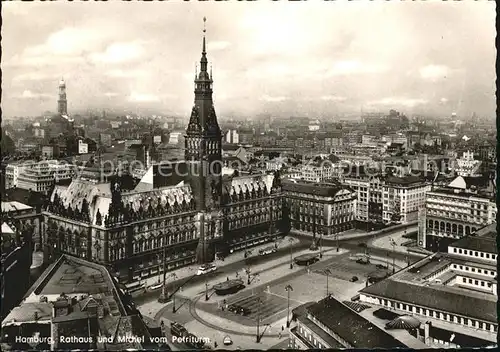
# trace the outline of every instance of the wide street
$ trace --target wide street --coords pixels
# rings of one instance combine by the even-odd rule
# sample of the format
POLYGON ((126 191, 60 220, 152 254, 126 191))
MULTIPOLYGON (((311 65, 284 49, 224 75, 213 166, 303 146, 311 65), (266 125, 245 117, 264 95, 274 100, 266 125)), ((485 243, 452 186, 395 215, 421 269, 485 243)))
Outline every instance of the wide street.
MULTIPOLYGON (((249 348, 269 349, 277 345, 284 346, 289 332, 281 329, 286 326, 288 306, 292 309, 303 303, 320 300, 326 296, 327 291, 342 300, 349 301, 366 284, 367 274, 377 270, 376 264, 388 265, 391 272, 394 256, 395 270, 407 265, 408 261, 414 262, 422 257, 408 253, 394 252, 387 248, 376 248, 371 244, 374 238, 371 234, 361 235, 357 237, 339 241, 341 251, 337 252, 336 241, 332 240, 323 241, 323 256, 320 261, 307 267, 294 265, 290 270, 290 248, 280 248, 277 253, 266 256, 253 255, 246 259, 231 261, 227 259, 228 265, 219 265, 217 272, 202 276, 189 276, 170 282, 169 287, 177 287, 186 282, 175 295, 175 312, 172 310, 174 303, 161 304, 157 302, 159 291, 148 293, 138 296, 134 300, 144 316, 157 322, 164 321, 167 327, 173 321, 181 323, 191 332, 200 337, 205 337, 221 346, 224 338, 229 335, 234 342, 233 346, 224 346, 228 349, 249 348), (233 279, 237 275, 244 279, 246 287, 237 293, 225 296, 218 296, 210 289, 213 285, 229 278, 233 279), (245 317, 222 309, 223 305, 233 303, 248 309, 250 313, 245 317), (352 259, 353 255, 360 253, 370 253, 371 264, 361 264, 352 259), (252 271, 251 284, 247 285, 244 269, 250 267, 252 271), (259 324, 259 333, 262 337, 260 343, 256 344, 257 320, 259 324), (285 288, 288 284, 292 287, 289 302, 285 288), (350 282, 354 275, 358 278, 357 282, 350 282), (206 291, 209 295, 209 301, 204 300, 206 291)), ((301 241, 292 247, 293 257, 310 252, 311 236, 297 236, 301 241)), ((397 236, 400 230, 383 236, 397 236)), ((180 344, 176 349, 185 349, 180 344)))

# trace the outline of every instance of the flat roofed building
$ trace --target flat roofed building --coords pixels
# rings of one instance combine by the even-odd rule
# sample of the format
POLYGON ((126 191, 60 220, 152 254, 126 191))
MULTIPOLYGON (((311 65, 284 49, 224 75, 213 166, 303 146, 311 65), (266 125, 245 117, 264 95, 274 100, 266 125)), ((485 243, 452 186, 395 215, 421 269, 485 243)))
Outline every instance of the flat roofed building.
POLYGON ((30 190, 37 192, 46 193, 51 187, 54 182, 71 179, 75 174, 75 166, 71 164, 58 161, 59 160, 49 160, 45 161, 37 162, 25 165, 23 172, 19 174, 17 187, 20 188, 30 190))
POLYGON ((290 330, 289 348, 296 349, 326 349, 330 348, 334 349, 347 348, 406 348, 407 346, 387 332, 379 328, 347 306, 330 295, 324 299, 303 309, 303 313, 297 315, 297 325, 290 330))
POLYGON ((431 189, 431 185, 426 182, 424 177, 420 176, 407 176, 403 177, 389 176, 385 178, 383 190, 383 219, 385 223, 395 222, 406 223, 418 220, 418 215, 419 209, 425 205, 426 193, 431 189))
POLYGON ((356 194, 349 188, 337 183, 317 183, 293 180, 283 180, 282 185, 286 204, 292 229, 326 236, 345 231, 354 227, 354 216, 356 209, 356 194))
MULTIPOLYGON (((487 236, 469 236, 454 243, 449 248, 449 252, 433 254, 404 269, 387 279, 365 288, 360 291, 361 302, 382 306, 396 313, 410 314, 428 321, 430 326, 424 326, 421 336, 428 346, 449 347, 472 347, 487 346, 495 343, 498 329, 497 310, 497 288, 496 247, 492 245, 491 237, 487 236), (460 341, 444 340, 432 334, 434 330, 447 332, 448 336, 454 334, 460 337, 460 341)), ((482 231, 491 234, 497 232, 491 227, 482 231)))

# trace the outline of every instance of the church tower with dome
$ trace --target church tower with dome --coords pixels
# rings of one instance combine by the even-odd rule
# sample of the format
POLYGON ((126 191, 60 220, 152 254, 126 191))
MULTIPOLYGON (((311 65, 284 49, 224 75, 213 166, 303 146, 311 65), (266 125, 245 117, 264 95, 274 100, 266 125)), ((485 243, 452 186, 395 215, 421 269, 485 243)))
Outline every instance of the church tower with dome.
MULTIPOLYGON (((194 89, 195 98, 185 136, 185 159, 188 169, 188 180, 192 188, 195 199, 196 208, 200 213, 200 243, 197 252, 198 262, 204 263, 213 259, 212 243, 222 236, 221 223, 221 218, 222 182, 222 134, 217 119, 212 96, 213 90, 212 72, 208 72, 208 63, 206 49, 205 26, 203 30, 202 54, 200 62, 200 73, 195 72, 194 89)), ((204 26, 207 19, 204 17, 204 26)))

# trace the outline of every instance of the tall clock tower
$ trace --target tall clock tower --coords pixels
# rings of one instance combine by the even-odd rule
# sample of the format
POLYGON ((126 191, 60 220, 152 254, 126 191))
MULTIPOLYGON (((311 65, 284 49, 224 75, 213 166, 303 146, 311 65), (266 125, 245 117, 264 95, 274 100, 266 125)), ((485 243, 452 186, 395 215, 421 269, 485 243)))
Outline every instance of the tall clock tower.
POLYGON ((199 213, 200 235, 200 241, 197 252, 197 261, 203 263, 213 260, 213 241, 222 236, 221 229, 222 213, 220 209, 222 192, 222 154, 221 150, 222 136, 220 128, 218 124, 212 97, 213 89, 212 73, 208 71, 208 63, 206 51, 205 27, 203 33, 202 55, 200 62, 200 72, 195 74, 195 97, 185 138, 185 158, 189 174, 189 179, 195 199, 196 206, 199 213))

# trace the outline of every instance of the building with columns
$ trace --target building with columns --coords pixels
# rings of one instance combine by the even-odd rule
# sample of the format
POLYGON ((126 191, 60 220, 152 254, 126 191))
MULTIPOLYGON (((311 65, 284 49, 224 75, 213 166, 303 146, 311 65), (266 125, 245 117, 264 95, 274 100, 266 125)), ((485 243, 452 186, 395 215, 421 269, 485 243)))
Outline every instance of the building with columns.
POLYGON ((493 222, 496 221, 497 210, 497 206, 493 195, 475 188, 467 181, 470 179, 459 176, 445 187, 435 189, 427 193, 426 200, 426 208, 425 217, 426 221, 424 241, 421 245, 427 249, 433 251, 446 251, 449 244, 464 236, 470 235, 480 228, 493 222))

